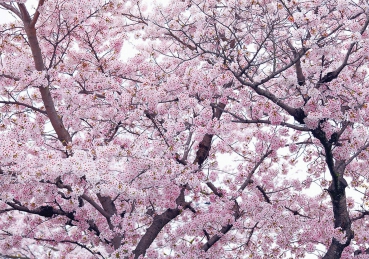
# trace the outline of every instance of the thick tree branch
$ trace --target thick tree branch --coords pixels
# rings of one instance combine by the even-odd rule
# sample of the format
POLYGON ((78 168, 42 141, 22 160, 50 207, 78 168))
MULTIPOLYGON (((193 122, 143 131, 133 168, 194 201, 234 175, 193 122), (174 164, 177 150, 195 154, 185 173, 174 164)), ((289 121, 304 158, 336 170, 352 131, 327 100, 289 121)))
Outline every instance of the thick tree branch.
POLYGON ((264 198, 267 203, 271 203, 271 201, 264 189, 264 188, 258 185, 258 186, 255 187, 262 193, 262 194, 264 198))
MULTIPOLYGON (((202 246, 202 250, 207 251, 218 241, 222 238, 221 237, 220 235, 213 235, 215 236, 211 237, 209 241, 207 242, 202 246)), ((222 234, 226 234, 233 226, 232 224, 227 224, 227 225, 222 227, 220 231, 222 234)))
POLYGON ((109 219, 111 215, 102 208, 91 198, 89 196, 85 194, 84 194, 80 197, 85 200, 89 203, 102 214, 105 218, 109 219))
POLYGON ((312 131, 313 136, 319 140, 323 146, 325 153, 326 163, 328 167, 330 174, 332 177, 332 182, 328 188, 328 192, 330 196, 333 208, 334 218, 334 228, 341 228, 346 234, 346 242, 342 245, 337 239, 333 238, 328 250, 323 259, 333 259, 340 258, 343 251, 350 243, 354 236, 354 232, 351 228, 352 223, 349 214, 346 201, 346 197, 345 188, 347 187, 347 183, 343 176, 346 166, 345 161, 335 161, 333 156, 332 149, 332 143, 326 138, 326 134, 319 124, 317 128, 312 131))
MULTIPOLYGON (((173 209, 168 209, 160 215, 155 215, 152 223, 140 240, 134 251, 133 250, 134 258, 136 259, 142 255, 143 257, 145 254, 147 249, 148 249, 159 233, 166 225, 180 214, 182 210, 178 207, 173 209)), ((184 186, 181 190, 180 194, 176 201, 177 206, 180 206, 183 210, 189 207, 191 203, 185 202, 185 198, 184 194, 185 188, 184 186)))
POLYGON ((212 191, 215 195, 219 197, 223 197, 223 193, 221 191, 220 192, 218 188, 216 188, 214 184, 209 181, 206 183, 207 185, 212 191))
MULTIPOLYGON (((47 115, 59 139, 65 147, 73 140, 70 135, 64 126, 62 122, 61 118, 57 113, 53 99, 48 85, 46 86, 39 86, 40 93, 44 104, 47 115)), ((45 70, 43 59, 34 24, 31 23, 32 21, 27 9, 24 4, 18 4, 24 26, 31 50, 33 57, 36 70, 41 72, 45 70)))
POLYGON ((180 214, 181 210, 177 208, 173 209, 168 209, 163 213, 159 215, 154 216, 153 222, 149 228, 148 228, 143 236, 140 240, 135 250, 133 251, 134 257, 136 259, 141 255, 145 255, 147 249, 148 249, 159 233, 168 223, 180 214))
POLYGON ((302 70, 301 63, 301 57, 297 52, 295 48, 293 46, 289 40, 287 40, 287 43, 293 54, 295 59, 297 58, 295 65, 295 67, 297 78, 298 83, 300 86, 305 84, 305 80, 306 80, 302 70))
MULTIPOLYGON (((212 139, 214 135, 206 133, 203 138, 201 142, 199 143, 199 147, 196 153, 196 157, 193 163, 195 164, 199 164, 201 166, 208 157, 210 152, 212 139)), ((216 104, 218 105, 213 105, 213 119, 216 118, 219 120, 223 112, 226 105, 227 104, 221 103, 216 104)))

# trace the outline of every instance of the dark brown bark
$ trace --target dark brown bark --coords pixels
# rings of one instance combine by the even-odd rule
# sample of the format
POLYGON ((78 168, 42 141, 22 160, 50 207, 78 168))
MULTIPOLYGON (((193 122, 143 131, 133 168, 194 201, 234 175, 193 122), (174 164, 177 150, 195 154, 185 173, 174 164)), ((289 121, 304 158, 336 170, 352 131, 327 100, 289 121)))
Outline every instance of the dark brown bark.
POLYGON ((208 157, 211 148, 211 144, 213 136, 214 135, 207 134, 205 134, 202 140, 199 144, 199 146, 198 150, 196 154, 196 157, 194 161, 194 164, 198 164, 201 166, 208 157))
POLYGON ((154 216, 153 222, 140 240, 136 248, 133 252, 134 256, 135 259, 139 257, 141 255, 145 255, 147 249, 148 249, 162 229, 172 220, 177 217, 180 213, 180 209, 176 208, 177 209, 168 209, 163 213, 159 215, 154 216))
POLYGON ((305 80, 306 80, 302 70, 301 63, 301 56, 299 54, 293 46, 288 40, 287 43, 293 53, 295 59, 297 59, 296 63, 295 64, 296 75, 297 77, 298 83, 300 86, 305 84, 305 80))
POLYGON ((346 237, 345 243, 340 243, 337 239, 333 238, 328 250, 323 259, 337 259, 341 258, 342 253, 345 248, 349 245, 354 236, 354 232, 351 228, 352 223, 349 214, 346 201, 346 195, 345 190, 347 186, 347 181, 343 178, 346 166, 345 161, 338 161, 334 159, 332 151, 332 141, 328 140, 325 133, 319 125, 312 133, 315 138, 319 139, 324 148, 327 166, 332 177, 332 182, 328 189, 328 192, 330 196, 333 208, 334 218, 334 228, 340 228, 345 233, 346 237))
MULTIPOLYGON (((172 209, 168 209, 163 213, 159 215, 155 215, 152 223, 143 236, 140 240, 136 248, 133 252, 135 259, 142 255, 144 256, 147 250, 156 238, 157 236, 164 227, 181 213, 181 209, 177 208, 172 209)), ((186 187, 182 187, 180 194, 176 200, 177 205, 182 207, 183 210, 188 208, 192 209, 189 202, 185 202, 185 198, 184 193, 186 187)))
MULTIPOLYGON (((209 241, 202 246, 202 250, 206 251, 210 249, 221 237, 218 235, 213 235, 215 236, 211 237, 209 241)), ((226 234, 233 226, 232 224, 227 224, 225 227, 224 225, 220 231, 222 234, 226 234)))
MULTIPOLYGON (((198 164, 201 166, 208 157, 211 148, 211 144, 213 136, 212 134, 205 134, 202 140, 199 144, 199 147, 197 151, 195 161, 194 159, 194 164, 198 164)), ((213 119, 215 118, 220 119, 226 105, 227 104, 220 103, 216 106, 218 107, 213 107, 213 119)))

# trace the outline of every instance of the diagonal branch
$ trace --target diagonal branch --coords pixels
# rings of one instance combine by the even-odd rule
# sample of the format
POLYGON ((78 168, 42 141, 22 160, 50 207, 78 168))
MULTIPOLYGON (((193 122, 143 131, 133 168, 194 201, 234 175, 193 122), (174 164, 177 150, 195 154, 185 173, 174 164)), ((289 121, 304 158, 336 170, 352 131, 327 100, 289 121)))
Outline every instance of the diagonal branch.
POLYGON ((80 197, 85 200, 89 203, 96 209, 106 218, 110 218, 111 215, 102 208, 91 198, 88 195, 84 194, 80 197))
POLYGON ((185 209, 190 208, 190 203, 185 201, 184 190, 185 192, 185 187, 182 187, 179 197, 175 200, 178 207, 173 209, 168 209, 160 215, 155 215, 152 223, 140 240, 138 244, 133 252, 135 259, 145 255, 146 251, 150 246, 153 242, 162 229, 171 221, 179 215, 180 215, 181 211, 185 209), (179 206, 182 208, 180 210, 179 206))
POLYGON ((347 166, 349 164, 359 155, 360 155, 361 152, 365 150, 369 147, 369 142, 367 143, 358 149, 357 152, 354 153, 349 159, 345 161, 345 165, 347 166))
MULTIPOLYGON (((205 243, 202 247, 202 251, 203 249, 205 252, 209 250, 215 243, 221 239, 221 236, 216 234, 212 237, 211 237, 209 241, 205 243)), ((222 234, 226 234, 233 226, 232 224, 227 224, 225 227, 224 225, 220 231, 222 234)))
POLYGON ((178 37, 173 34, 172 31, 169 30, 169 32, 164 34, 170 36, 181 44, 188 48, 189 49, 193 51, 196 50, 196 47, 193 46, 184 42, 178 37))
POLYGON ((266 202, 270 204, 271 202, 271 201, 264 189, 264 188, 258 185, 258 186, 255 187, 262 193, 262 194, 266 202))
POLYGON ((33 18, 30 24, 31 27, 34 27, 37 22, 38 19, 40 15, 39 8, 44 4, 45 0, 39 0, 38 6, 35 13, 33 18))
MULTIPOLYGON (((354 43, 351 43, 346 53, 344 60, 341 65, 340 67, 339 67, 335 70, 331 72, 328 72, 324 77, 319 80, 317 87, 319 87, 321 84, 330 82, 338 77, 338 76, 343 69, 348 65, 348 61, 350 56, 353 52, 353 49, 357 42, 352 42, 354 43)), ((361 36, 365 31, 367 28, 369 24, 369 16, 367 16, 367 18, 363 26, 360 31, 361 36)))
POLYGON ((208 181, 207 183, 206 181, 207 186, 211 189, 214 194, 219 197, 223 197, 223 193, 217 188, 215 186, 212 182, 208 181))
POLYGON ((257 169, 263 162, 263 161, 274 151, 270 150, 260 158, 260 159, 255 165, 248 175, 246 179, 239 189, 239 191, 243 191, 251 182, 252 184, 252 182, 251 178, 256 171, 257 169))
POLYGON ((155 114, 148 112, 150 111, 145 110, 144 112, 146 116, 147 117, 151 120, 155 127, 158 131, 162 137, 167 146, 170 147, 169 143, 168 143, 164 134, 160 128, 155 120, 155 114))
MULTIPOLYGON (((55 106, 50 90, 48 86, 40 86, 39 88, 44 105, 47 115, 50 120, 51 124, 57 135, 59 140, 61 141, 64 146, 67 146, 72 140, 71 136, 64 126, 62 121, 56 110, 55 106)), ((32 21, 27 9, 24 4, 19 3, 18 5, 21 15, 24 26, 31 50, 33 57, 36 71, 44 71, 45 69, 42 54, 39 43, 37 37, 35 26, 31 23, 32 21)))

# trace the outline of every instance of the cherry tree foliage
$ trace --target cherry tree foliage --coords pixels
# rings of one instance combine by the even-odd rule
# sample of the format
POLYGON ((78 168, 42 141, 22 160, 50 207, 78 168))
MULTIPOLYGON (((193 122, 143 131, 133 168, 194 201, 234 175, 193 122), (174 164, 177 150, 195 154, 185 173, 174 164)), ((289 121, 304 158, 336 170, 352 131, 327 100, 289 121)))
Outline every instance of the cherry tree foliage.
POLYGON ((147 6, 144 1, 94 0, 89 1, 39 0, 35 8, 31 8, 22 1, 0 1, 0 7, 17 18, 0 26, 0 255, 15 258, 351 258, 369 258, 369 166, 369 84, 368 79, 369 47, 369 4, 362 0, 308 0, 184 0, 161 5, 160 1, 147 6), (133 44, 137 54, 125 61, 122 46, 127 43, 133 44))

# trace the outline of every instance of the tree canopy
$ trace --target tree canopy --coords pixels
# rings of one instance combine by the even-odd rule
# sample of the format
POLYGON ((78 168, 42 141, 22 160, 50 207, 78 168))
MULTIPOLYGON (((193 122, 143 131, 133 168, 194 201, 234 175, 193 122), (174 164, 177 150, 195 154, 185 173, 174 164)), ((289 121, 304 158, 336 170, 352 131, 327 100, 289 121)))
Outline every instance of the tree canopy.
POLYGON ((2 1, 0 7, 14 16, 14 20, 0 25, 0 255, 9 258, 304 258, 369 258, 369 127, 369 33, 369 4, 362 0, 185 0, 166 3, 141 1, 95 0, 38 0, 34 9, 25 1, 2 1), (132 54, 122 51, 123 44, 132 44, 132 54))

